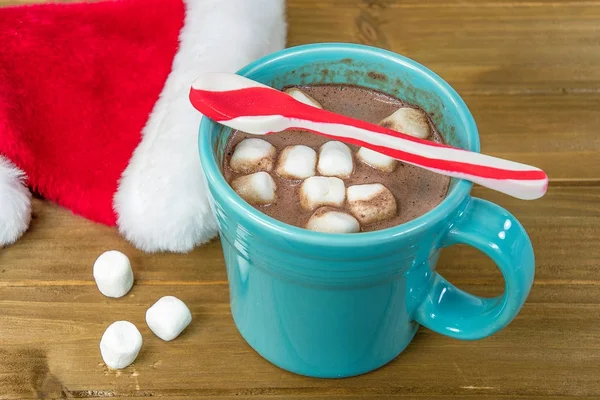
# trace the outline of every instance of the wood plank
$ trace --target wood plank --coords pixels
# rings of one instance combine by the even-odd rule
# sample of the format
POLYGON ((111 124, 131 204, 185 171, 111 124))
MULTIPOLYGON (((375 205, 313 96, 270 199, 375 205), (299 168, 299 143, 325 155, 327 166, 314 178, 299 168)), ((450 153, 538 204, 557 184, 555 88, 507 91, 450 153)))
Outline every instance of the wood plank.
MULTIPOLYGON (((203 286, 217 284, 226 285, 226 276, 220 243, 215 241, 188 254, 145 254, 134 249, 120 237, 115 229, 97 225, 78 217, 73 217, 69 212, 51 204, 36 200, 34 206, 36 217, 29 232, 13 246, 0 250, 0 288, 8 286, 73 285, 94 285, 91 270, 95 258, 105 250, 118 249, 129 255, 135 270, 137 285, 152 285, 163 284, 203 286)), ((474 195, 492 200, 511 211, 523 224, 529 233, 535 248, 537 260, 536 285, 598 285, 597 267, 600 263, 600 250, 597 245, 600 240, 600 188, 593 186, 551 187, 546 196, 538 201, 522 201, 481 188, 475 188, 474 195)), ((487 258, 474 250, 460 245, 444 250, 440 263, 440 270, 456 284, 491 284, 498 288, 502 288, 500 274, 487 258)))
POLYGON ((23 280, 33 280, 37 282, 45 282, 66 281, 70 284, 93 284, 92 267, 95 260, 102 252, 113 249, 121 251, 128 255, 134 267, 134 274, 137 282, 150 281, 166 283, 174 281, 180 284, 201 281, 219 282, 225 279, 223 258, 219 242, 215 241, 195 250, 189 254, 146 254, 137 250, 122 238, 116 229, 91 222, 57 206, 34 198, 33 207, 33 219, 28 231, 16 244, 4 249, 0 249, 0 285, 17 284, 23 280))
POLYGON ((393 50, 424 64, 439 74, 460 91, 520 92, 598 91, 600 84, 600 71, 592 66, 599 64, 600 10, 598 1, 488 1, 466 0, 423 2, 414 1, 364 0, 357 2, 341 0, 323 0, 316 6, 307 6, 307 0, 288 0, 288 10, 290 30, 289 45, 329 41, 358 42, 393 50))
MULTIPOLYGON (((375 394, 374 395, 364 394, 359 395, 353 394, 342 394, 338 393, 329 395, 314 395, 310 394, 300 395, 267 395, 267 397, 261 394, 246 396, 247 395, 220 396, 204 395, 195 393, 191 393, 189 396, 153 394, 153 397, 157 397, 163 400, 180 400, 192 398, 208 398, 211 400, 248 400, 252 399, 285 400, 333 400, 337 399, 350 400, 357 400, 361 399, 374 400, 398 399, 407 400, 478 400, 482 399, 481 394, 449 395, 432 396, 427 394, 389 394, 385 395, 375 394)), ((133 394, 126 397, 115 396, 113 392, 102 392, 102 397, 109 397, 113 400, 125 399, 129 400, 148 399, 147 396, 133 394)), ((524 400, 523 396, 503 395, 499 396, 491 395, 485 395, 485 400, 524 400)), ((527 396, 526 400, 553 400, 564 399, 564 397, 549 396, 527 396)), ((79 398, 87 398, 87 392, 83 391, 69 393, 71 396, 79 398)), ((568 400, 589 400, 591 397, 569 396, 568 400)))
POLYGON ((492 155, 533 165, 542 169, 547 173, 553 183, 578 179, 600 181, 600 136, 597 132, 600 125, 600 94, 566 94, 528 95, 484 94, 471 93, 463 96, 477 123, 479 132, 482 152, 492 155))
MULTIPOLYGON (((342 0, 325 0, 315 4, 306 0, 288 0, 289 45, 329 41, 356 42, 387 48, 405 55, 430 67, 460 91, 480 91, 529 93, 570 91, 575 92, 598 92, 600 88, 600 70, 593 67, 600 63, 599 41, 600 35, 600 3, 595 0, 563 1, 551 0, 518 2, 505 0, 484 1, 465 0, 421 2, 417 1, 364 0, 357 2, 342 0)), ((39 3, 43 0, 0 0, 0 5, 39 3)), ((76 0, 60 0, 68 3, 76 0)))
POLYGON ((85 397, 110 392, 115 395, 180 396, 299 395, 349 396, 354 395, 406 396, 487 394, 501 396, 592 395, 599 370, 600 304, 561 304, 529 303, 511 325, 496 335, 480 341, 464 342, 447 338, 424 329, 420 331, 413 343, 400 357, 384 368, 358 378, 342 380, 315 380, 288 373, 271 365, 252 351, 239 336, 229 314, 226 288, 221 286, 193 287, 137 287, 132 294, 123 299, 105 299, 92 287, 67 287, 61 288, 3 288, 0 319, 0 354, 4 367, 0 367, 0 387, 7 388, 15 380, 14 391, 30 387, 33 381, 51 382, 75 397, 85 397), (103 366, 97 346, 104 328, 116 319, 126 319, 136 324, 144 337, 143 349, 135 363, 121 372, 110 372, 103 366), (195 320, 177 340, 166 344, 153 336, 143 321, 145 309, 157 296, 176 292, 190 307, 195 320), (423 378, 436 376, 435 380, 423 378))

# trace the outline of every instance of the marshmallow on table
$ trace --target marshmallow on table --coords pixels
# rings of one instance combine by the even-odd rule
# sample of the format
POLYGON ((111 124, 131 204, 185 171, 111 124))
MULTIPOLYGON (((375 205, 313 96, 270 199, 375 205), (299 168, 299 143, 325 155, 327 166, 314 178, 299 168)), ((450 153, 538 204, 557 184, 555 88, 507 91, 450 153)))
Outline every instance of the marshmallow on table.
POLYGON ((317 101, 313 98, 299 89, 297 88, 289 88, 284 91, 286 93, 295 99, 305 104, 322 109, 323 109, 322 105, 317 101))
POLYGON ((338 141, 329 141, 322 145, 319 152, 319 158, 317 168, 320 174, 326 176, 335 176, 341 178, 349 178, 353 171, 353 159, 351 149, 345 144, 338 141))
POLYGON ((356 185, 348 187, 346 196, 348 209, 358 220, 361 224, 366 225, 388 219, 394 217, 397 211, 397 203, 392 193, 382 184, 377 183, 375 184, 370 184, 356 185))
POLYGON ((116 321, 107 328, 102 337, 100 343, 100 350, 103 361, 110 369, 121 369, 126 367, 132 363, 137 357, 142 346, 142 336, 137 328, 131 322, 125 321, 116 321))
POLYGON ((179 299, 173 296, 165 296, 160 299, 146 311, 146 321, 148 326, 156 336, 165 341, 170 341, 176 338, 190 323, 192 319, 191 313, 187 306, 179 299))
POLYGON ((345 184, 341 179, 334 177, 313 176, 306 179, 300 187, 300 198, 301 204, 305 209, 312 210, 325 205, 336 206, 341 207, 344 202, 346 194, 345 184))
POLYGON ((431 134, 431 130, 428 121, 426 113, 422 110, 408 107, 402 107, 389 116, 384 119, 380 122, 380 125, 387 128, 419 138, 424 139, 428 138, 431 134))
POLYGON ((247 174, 260 171, 271 171, 273 168, 276 152, 275 146, 264 140, 254 138, 244 139, 244 140, 237 144, 229 163, 232 170, 236 172, 247 174))
POLYGON ((310 218, 306 226, 306 229, 319 232, 330 233, 355 233, 360 231, 360 226, 358 221, 351 215, 343 212, 332 210, 327 207, 323 207, 316 210, 310 218))
POLYGON ((263 171, 252 174, 239 177, 230 182, 232 187, 243 199, 252 204, 258 204, 260 205, 269 204, 275 201, 276 197, 276 191, 277 187, 272 177, 266 172, 263 171))
POLYGON ((358 151, 356 155, 357 159, 367 165, 371 167, 379 170, 385 172, 392 172, 395 168, 398 162, 396 159, 364 147, 361 147, 358 151))
POLYGON ((315 151, 310 147, 302 145, 296 145, 292 146, 288 146, 282 151, 280 155, 276 172, 279 176, 290 179, 304 179, 315 175, 315 168, 317 155, 315 151))
POLYGON ((103 253, 98 257, 93 266, 93 276, 100 292, 104 295, 108 297, 118 298, 124 296, 132 287, 134 279, 132 270, 128 256, 118 251, 112 250, 103 253))

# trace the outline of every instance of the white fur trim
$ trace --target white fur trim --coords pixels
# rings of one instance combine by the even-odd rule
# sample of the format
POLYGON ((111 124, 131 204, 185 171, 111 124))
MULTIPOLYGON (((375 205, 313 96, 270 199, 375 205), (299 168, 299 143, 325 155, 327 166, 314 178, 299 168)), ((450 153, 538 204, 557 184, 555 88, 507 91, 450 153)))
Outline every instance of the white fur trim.
POLYGON ((121 234, 139 249, 150 252, 161 251, 186 252, 216 236, 218 229, 207 198, 204 175, 199 161, 197 137, 201 116, 190 104, 188 96, 192 82, 199 74, 207 72, 234 72, 255 59, 284 47, 286 38, 285 0, 186 0, 186 17, 180 36, 180 47, 174 59, 172 70, 143 132, 143 137, 121 179, 114 201, 114 207, 118 217, 117 223, 121 234))
POLYGON ((24 173, 5 158, 0 156, 0 246, 2 246, 13 243, 27 230, 31 219, 31 194, 24 182, 25 178, 24 173))

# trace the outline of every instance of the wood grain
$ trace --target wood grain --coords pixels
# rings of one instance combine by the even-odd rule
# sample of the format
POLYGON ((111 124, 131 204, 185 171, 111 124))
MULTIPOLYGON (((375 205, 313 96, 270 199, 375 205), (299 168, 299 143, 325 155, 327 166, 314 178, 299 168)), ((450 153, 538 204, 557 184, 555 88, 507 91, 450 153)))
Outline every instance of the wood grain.
MULTIPOLYGON (((123 240, 114 229, 101 226, 75 216, 62 208, 35 199, 34 219, 29 232, 16 244, 0 252, 0 288, 7 287, 28 286, 33 283, 37 286, 94 286, 90 269, 97 256, 107 249, 118 249, 128 255, 135 266, 136 283, 151 286, 170 285, 187 286, 226 286, 226 275, 219 241, 215 241, 188 254, 144 254, 136 250, 123 240)), ((518 218, 529 232, 536 251, 537 263, 543 265, 537 271, 536 282, 548 283, 584 282, 597 279, 597 267, 600 263, 600 250, 597 245, 600 235, 600 188, 595 186, 551 187, 545 197, 533 202, 522 201, 481 188, 475 188, 473 194, 493 201, 506 208, 518 218)), ((440 263, 446 275, 458 284, 500 278, 500 274, 484 256, 469 248, 457 246, 447 250, 442 256, 440 263), (478 268, 480 264, 486 265, 485 269, 478 268)))
MULTIPOLYGON (((109 392, 121 395, 200 395, 204 396, 253 394, 257 395, 316 394, 327 395, 373 394, 386 395, 466 395, 480 393, 495 395, 593 395, 600 350, 597 339, 600 329, 597 319, 589 317, 599 313, 600 304, 585 305, 529 303, 509 328, 491 338, 475 342, 458 342, 422 329, 409 348, 397 359, 387 366, 370 374, 346 380, 331 381, 303 378, 278 369, 255 354, 240 338, 232 323, 226 302, 216 300, 226 294, 226 289, 212 286, 203 290, 187 287, 170 287, 170 292, 174 291, 189 304, 195 319, 189 330, 172 343, 164 343, 151 335, 143 320, 146 305, 161 294, 147 288, 138 288, 126 299, 108 304, 90 287, 63 289, 78 297, 77 304, 56 289, 31 290, 23 288, 12 288, 6 291, 11 298, 28 299, 4 301, 1 322, 4 327, 2 353, 5 367, 17 368, 18 377, 31 377, 41 367, 65 392, 75 396, 84 391, 109 392), (116 318, 127 319, 139 326, 145 340, 143 351, 133 365, 120 372, 109 372, 100 360, 97 344, 104 328, 116 318), (436 380, 428 378, 435 373, 436 380)), ((10 390, 10 383, 4 375, 0 384, 10 390)))
MULTIPOLYGON (((341 380, 316 380, 293 375, 270 365, 247 346, 236 331, 229 311, 227 279, 218 240, 187 254, 143 254, 124 241, 115 230, 86 221, 50 203, 35 198, 32 227, 16 245, 0 250, 0 399, 49 398, 111 398, 308 399, 600 399, 600 203, 600 69, 600 0, 544 0, 522 1, 496 0, 434 0, 430 1, 350 0, 288 0, 289 45, 329 41, 359 42, 387 48, 410 57, 432 68, 460 92, 477 120, 484 152, 539 166, 547 171, 552 181, 547 196, 536 202, 523 202, 477 187, 474 194, 504 206, 519 218, 531 236, 536 253, 537 269, 534 285, 524 309, 510 326, 492 337, 475 342, 461 342, 421 329, 408 349, 389 365, 365 376, 341 380), (118 318, 135 322, 144 336, 143 350, 134 364, 121 372, 110 372, 102 363, 97 344, 106 326, 118 318), (96 256, 108 249, 120 249, 132 259, 137 284, 123 299, 107 299, 96 290, 90 271, 96 256), (144 311, 153 301, 166 294, 175 294, 189 305, 195 319, 181 337, 167 344, 153 336, 144 322, 144 311)), ((480 253, 462 245, 443 251, 438 270, 459 287, 481 295, 501 294, 504 281, 494 265, 480 253)), ((38 0, 0 0, 0 5, 42 2, 38 0)))
MULTIPOLYGON (((36 385, 55 385, 72 397, 101 397, 109 393, 125 396, 190 396, 194 397, 283 396, 346 398, 354 396, 401 398, 428 398, 433 395, 461 398, 468 396, 504 396, 513 397, 572 395, 591 396, 598 393, 597 374, 600 370, 600 283, 594 270, 600 259, 600 187, 556 187, 538 202, 522 202, 478 188, 474 194, 493 200, 506 207, 519 217, 532 236, 538 257, 538 268, 532 293, 522 312, 510 326, 495 336, 477 342, 458 342, 423 329, 408 350, 388 366, 365 376, 339 381, 312 380, 284 372, 264 361, 245 344, 236 331, 229 313, 226 279, 218 242, 187 255, 147 255, 131 249, 112 231, 71 215, 66 211, 38 200, 34 203, 37 217, 31 232, 18 243, 0 253, 1 283, 0 343, 8 374, 1 370, 0 386, 12 391, 11 398, 22 396, 19 391, 36 389, 36 385), (102 365, 97 346, 103 329, 115 319, 127 319, 139 326, 145 339, 143 351, 134 365, 119 373, 110 372, 102 365), (101 252, 114 246, 131 255, 137 278, 134 289, 122 300, 107 299, 97 291, 91 278, 91 262, 101 252), (145 308, 161 296, 174 293, 185 300, 194 315, 194 322, 178 340, 167 344, 152 336, 144 321, 145 308), (38 247, 46 251, 50 257, 32 256, 29 251, 38 247)), ((502 279, 486 258, 471 249, 450 248, 441 256, 440 271, 459 286, 482 295, 492 295, 502 291, 502 279)))
POLYGON ((470 91, 536 93, 597 91, 600 81, 600 71, 590 68, 600 61, 600 54, 597 50, 600 26, 597 22, 600 17, 599 1, 515 1, 499 0, 423 1, 363 0, 357 1, 335 0, 320 1, 317 7, 307 7, 307 1, 292 0, 288 3, 290 24, 293 30, 289 41, 291 45, 312 42, 336 41, 357 42, 391 49, 426 65, 442 76, 460 91, 470 91))

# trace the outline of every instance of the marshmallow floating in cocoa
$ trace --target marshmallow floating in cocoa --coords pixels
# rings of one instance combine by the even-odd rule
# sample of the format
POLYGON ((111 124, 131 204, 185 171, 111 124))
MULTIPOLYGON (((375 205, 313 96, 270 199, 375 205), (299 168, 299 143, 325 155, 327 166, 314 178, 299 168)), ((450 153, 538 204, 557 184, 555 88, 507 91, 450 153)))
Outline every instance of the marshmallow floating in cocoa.
POLYGON ((389 116, 384 119, 380 122, 381 126, 422 139, 428 138, 431 134, 431 129, 425 112, 419 109, 407 107, 402 107, 389 116))
POLYGON ((249 203, 253 204, 262 205, 269 204, 275 201, 276 197, 276 184, 271 176, 266 172, 262 171, 249 175, 247 175, 236 178, 231 183, 232 188, 245 200, 249 203))
POLYGON ((93 266, 93 277, 100 292, 107 297, 118 298, 126 295, 133 286, 134 278, 130 262, 127 256, 119 251, 111 250, 103 253, 97 258, 93 266))
POLYGON ((344 202, 346 194, 345 184, 341 179, 334 177, 313 176, 305 180, 300 187, 300 202, 305 209, 312 210, 325 205, 336 206, 341 207, 344 202))
POLYGON ((397 203, 392 193, 381 183, 372 184, 354 185, 347 188, 346 196, 348 209, 352 214, 363 225, 367 225, 372 223, 379 222, 394 217, 397 212, 397 203))
POLYGON ((244 140, 237 144, 235 148, 229 164, 232 170, 239 173, 249 174, 260 171, 272 171, 276 154, 276 150, 274 146, 265 140, 253 138, 244 139, 244 140))
POLYGON ((352 215, 326 207, 323 207, 316 210, 307 222, 306 229, 318 232, 329 233, 355 233, 360 231, 360 224, 352 215))
POLYGON ((325 143, 320 147, 319 154, 319 158, 317 168, 320 174, 326 176, 333 176, 341 178, 349 178, 353 171, 353 157, 350 148, 344 143, 337 141, 330 141, 325 143))
POLYGON ((309 95, 297 88, 289 88, 283 91, 288 94, 295 99, 305 104, 322 109, 323 109, 322 105, 316 100, 309 95))
POLYGON ((136 326, 130 322, 126 321, 116 321, 107 328, 102 337, 100 343, 100 350, 103 361, 110 369, 123 369, 132 363, 137 357, 142 346, 142 336, 136 326))
POLYGON ((317 156, 315 150, 305 145, 295 145, 284 148, 280 155, 276 172, 280 176, 289 179, 304 179, 315 175, 315 168, 317 156))
POLYGON ((379 170, 386 173, 393 172, 398 162, 397 160, 393 158, 388 156, 374 151, 364 147, 361 147, 358 151, 356 155, 357 159, 363 163, 371 167, 379 170))
POLYGON ((170 341, 174 339, 190 324, 192 317, 190 310, 183 301, 173 296, 164 296, 148 309, 146 313, 146 321, 148 326, 156 336, 165 341, 170 341))

